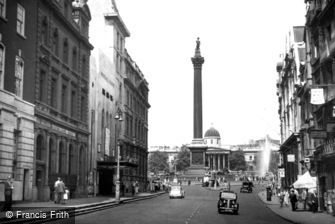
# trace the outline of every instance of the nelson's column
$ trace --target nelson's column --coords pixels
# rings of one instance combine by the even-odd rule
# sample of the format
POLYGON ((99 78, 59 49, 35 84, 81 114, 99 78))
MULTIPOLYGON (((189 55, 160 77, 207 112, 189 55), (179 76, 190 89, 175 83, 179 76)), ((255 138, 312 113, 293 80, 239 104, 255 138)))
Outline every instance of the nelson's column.
POLYGON ((204 142, 202 136, 202 76, 202 64, 204 63, 204 59, 201 55, 200 50, 200 41, 198 37, 196 43, 195 55, 191 59, 193 64, 194 70, 194 95, 193 126, 193 138, 192 143, 187 146, 190 150, 190 166, 189 170, 185 173, 185 177, 189 178, 198 177, 203 177, 205 172, 205 153, 207 149, 207 145, 204 142))

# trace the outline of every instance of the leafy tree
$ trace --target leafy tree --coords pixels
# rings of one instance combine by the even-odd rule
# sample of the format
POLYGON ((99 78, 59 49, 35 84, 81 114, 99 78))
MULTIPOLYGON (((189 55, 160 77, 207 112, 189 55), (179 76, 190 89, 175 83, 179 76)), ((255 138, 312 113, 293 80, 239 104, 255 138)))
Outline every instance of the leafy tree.
POLYGON ((168 160, 168 156, 166 153, 158 151, 155 151, 150 154, 148 163, 148 167, 151 172, 158 173, 158 171, 163 171, 168 172, 169 170, 168 160))
POLYGON ((177 171, 185 171, 190 165, 190 152, 186 145, 183 145, 181 148, 180 152, 177 154, 176 163, 176 167, 177 171))
POLYGON ((229 154, 230 169, 235 171, 242 170, 246 170, 246 164, 244 154, 242 150, 238 150, 236 151, 232 151, 230 155, 229 154))

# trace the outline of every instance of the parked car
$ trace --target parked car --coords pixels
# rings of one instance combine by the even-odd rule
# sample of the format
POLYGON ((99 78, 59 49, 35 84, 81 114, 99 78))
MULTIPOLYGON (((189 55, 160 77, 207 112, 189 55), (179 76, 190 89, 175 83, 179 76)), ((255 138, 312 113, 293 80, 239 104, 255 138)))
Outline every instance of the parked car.
POLYGON ((221 193, 220 191, 219 197, 218 204, 217 202, 218 213, 226 212, 230 212, 237 215, 238 213, 239 208, 239 204, 237 202, 237 195, 235 192, 231 191, 222 191, 221 193))
POLYGON ((169 195, 170 199, 175 198, 184 198, 185 196, 185 192, 182 186, 178 185, 175 185, 171 186, 171 187, 169 195))
POLYGON ((249 181, 244 181, 242 184, 241 188, 240 189, 240 193, 245 192, 251 193, 252 191, 253 183, 249 181))

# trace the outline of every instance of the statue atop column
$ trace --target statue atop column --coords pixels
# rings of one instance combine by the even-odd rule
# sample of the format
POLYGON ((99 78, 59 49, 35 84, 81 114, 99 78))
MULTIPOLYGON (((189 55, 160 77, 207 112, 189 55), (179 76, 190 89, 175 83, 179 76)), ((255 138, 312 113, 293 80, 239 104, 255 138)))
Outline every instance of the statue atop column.
POLYGON ((196 42, 195 57, 201 57, 200 50, 200 38, 198 37, 196 42))

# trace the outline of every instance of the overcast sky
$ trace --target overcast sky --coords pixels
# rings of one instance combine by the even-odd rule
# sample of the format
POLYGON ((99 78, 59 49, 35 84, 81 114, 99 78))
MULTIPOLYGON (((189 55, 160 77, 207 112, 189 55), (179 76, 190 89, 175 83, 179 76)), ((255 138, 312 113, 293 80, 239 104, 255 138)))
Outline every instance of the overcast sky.
POLYGON ((273 138, 280 140, 280 135, 276 86, 277 74, 275 69, 279 56, 284 50, 285 38, 290 26, 305 25, 305 5, 303 0, 234 0, 230 1, 214 0, 116 0, 119 13, 131 34, 126 40, 126 48, 133 59, 141 69, 149 84, 149 102, 152 106, 149 110, 149 146, 160 145, 178 146, 191 143, 193 136, 193 66, 190 58, 194 55, 196 37, 200 37, 200 44, 201 53, 205 60, 202 71, 203 91, 203 133, 212 125, 220 132, 222 144, 246 144, 249 140, 261 138, 268 134, 273 138))

